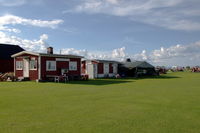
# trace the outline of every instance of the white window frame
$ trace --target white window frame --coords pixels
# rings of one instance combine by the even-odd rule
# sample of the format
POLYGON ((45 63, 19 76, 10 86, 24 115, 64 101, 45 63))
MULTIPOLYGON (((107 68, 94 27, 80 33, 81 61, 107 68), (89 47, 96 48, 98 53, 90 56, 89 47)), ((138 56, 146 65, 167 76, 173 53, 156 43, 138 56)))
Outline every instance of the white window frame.
POLYGON ((16 70, 23 70, 23 61, 16 61, 16 70))
POLYGON ((56 67, 57 69, 56 65, 56 61, 46 61, 46 71, 56 71, 56 67), (50 63, 54 63, 55 64, 55 68, 53 69, 49 69, 48 64, 50 63))
POLYGON ((77 71, 78 69, 77 62, 75 61, 70 61, 69 64, 69 70, 72 71, 77 71))
POLYGON ((29 64, 30 64, 29 68, 31 69, 29 70, 37 70, 37 60, 30 60, 29 64), (33 65, 36 65, 36 68, 32 68, 31 63, 33 61, 36 63, 33 65))

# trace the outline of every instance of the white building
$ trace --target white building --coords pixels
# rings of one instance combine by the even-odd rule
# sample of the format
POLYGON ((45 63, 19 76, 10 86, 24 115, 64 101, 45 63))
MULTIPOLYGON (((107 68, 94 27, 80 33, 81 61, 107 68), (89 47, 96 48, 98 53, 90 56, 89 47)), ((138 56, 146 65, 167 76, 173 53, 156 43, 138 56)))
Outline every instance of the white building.
POLYGON ((113 77, 118 74, 118 65, 119 63, 115 61, 103 60, 83 60, 82 63, 82 72, 83 74, 87 74, 88 75, 90 79, 99 78, 109 77, 113 77))

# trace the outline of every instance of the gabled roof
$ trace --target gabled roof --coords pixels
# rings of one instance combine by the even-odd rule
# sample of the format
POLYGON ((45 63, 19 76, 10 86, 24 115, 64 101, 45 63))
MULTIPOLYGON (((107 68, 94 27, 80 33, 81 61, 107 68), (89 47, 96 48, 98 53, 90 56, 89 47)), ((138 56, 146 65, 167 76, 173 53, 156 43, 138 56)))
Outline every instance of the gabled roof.
POLYGON ((133 62, 126 62, 122 63, 122 67, 123 66, 130 69, 135 68, 154 68, 154 66, 150 64, 145 61, 135 61, 133 62))
POLYGON ((15 54, 19 52, 24 51, 24 49, 17 45, 5 44, 0 44, 0 59, 11 59, 11 55, 15 54))
POLYGON ((56 57, 71 58, 84 58, 82 56, 72 55, 67 55, 57 54, 53 54, 39 53, 27 51, 24 51, 17 53, 13 55, 12 56, 12 57, 16 57, 24 54, 28 54, 38 56, 52 57, 56 57))
POLYGON ((11 57, 16 57, 24 54, 28 54, 32 55, 39 56, 39 53, 32 52, 28 51, 22 51, 18 53, 12 55, 11 57))

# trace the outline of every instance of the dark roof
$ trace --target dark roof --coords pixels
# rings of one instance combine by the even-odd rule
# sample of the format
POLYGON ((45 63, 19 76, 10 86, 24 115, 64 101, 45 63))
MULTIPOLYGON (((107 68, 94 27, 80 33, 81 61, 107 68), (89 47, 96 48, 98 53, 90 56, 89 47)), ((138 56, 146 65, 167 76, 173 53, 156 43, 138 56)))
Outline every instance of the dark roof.
POLYGON ((11 59, 11 55, 15 54, 19 52, 24 51, 24 49, 17 45, 4 44, 0 44, 0 59, 11 59))
POLYGON ((145 61, 136 61, 132 62, 126 62, 122 63, 122 67, 123 66, 130 69, 135 68, 154 68, 154 66, 145 61))
POLYGON ((119 65, 119 62, 111 60, 94 60, 99 62, 102 63, 118 63, 119 65))
POLYGON ((83 58, 85 57, 76 55, 66 54, 68 55, 62 54, 50 54, 44 53, 40 53, 38 54, 42 56, 46 56, 49 57, 47 56, 52 57, 62 57, 75 58, 83 58))

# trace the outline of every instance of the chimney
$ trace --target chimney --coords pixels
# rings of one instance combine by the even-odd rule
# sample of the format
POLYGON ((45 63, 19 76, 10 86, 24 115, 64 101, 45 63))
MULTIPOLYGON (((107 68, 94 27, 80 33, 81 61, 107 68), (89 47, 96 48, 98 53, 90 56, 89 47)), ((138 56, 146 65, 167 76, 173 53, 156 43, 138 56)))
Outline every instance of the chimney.
POLYGON ((53 54, 53 47, 48 47, 47 50, 47 54, 53 54))
POLYGON ((132 59, 128 58, 127 57, 126 62, 131 62, 131 60, 132 59))

